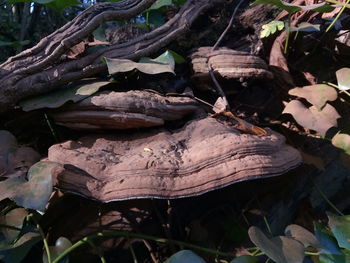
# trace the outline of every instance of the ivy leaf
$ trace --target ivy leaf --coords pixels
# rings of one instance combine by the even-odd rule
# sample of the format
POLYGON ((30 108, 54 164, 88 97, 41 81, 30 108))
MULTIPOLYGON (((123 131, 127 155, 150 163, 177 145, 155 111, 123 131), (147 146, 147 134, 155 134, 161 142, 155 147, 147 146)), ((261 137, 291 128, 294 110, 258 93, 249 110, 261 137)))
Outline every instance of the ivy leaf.
POLYGON ((243 255, 239 257, 232 260, 230 263, 258 263, 258 261, 257 257, 248 255, 243 255))
POLYGON ((151 7, 146 10, 146 12, 151 10, 155 10, 160 8, 164 6, 168 6, 173 4, 172 1, 173 0, 158 0, 154 2, 151 6, 151 7))
POLYGON ((11 243, 17 238, 21 231, 25 217, 28 215, 28 211, 23 208, 15 208, 0 217, 0 224, 10 226, 17 228, 19 230, 7 228, 0 228, 3 235, 4 235, 6 243, 11 243))
POLYGON ((77 102, 82 100, 97 92, 100 88, 110 83, 106 81, 97 81, 91 82, 91 80, 86 80, 81 84, 76 86, 63 88, 55 91, 32 98, 22 100, 19 104, 24 111, 29 111, 42 108, 57 108, 69 101, 77 102))
POLYGON ((264 38, 269 36, 275 33, 278 31, 282 30, 284 27, 285 26, 283 21, 272 21, 267 24, 263 25, 262 26, 262 30, 260 34, 260 38, 264 38))
POLYGON ((295 224, 290 224, 285 230, 285 232, 286 236, 290 236, 299 241, 303 244, 305 248, 311 246, 315 248, 319 248, 321 245, 317 239, 316 239, 315 235, 311 233, 311 232, 300 226, 295 224))
POLYGON ((153 59, 146 57, 141 58, 139 62, 135 62, 131 60, 127 59, 114 59, 104 58, 107 64, 109 74, 113 74, 121 72, 127 72, 136 69, 146 74, 157 74, 169 72, 175 74, 174 70, 175 66, 175 62, 173 57, 169 51, 166 51, 157 58, 153 59))
POLYGON ((298 263, 303 262, 304 256, 304 248, 303 244, 296 240, 292 238, 284 236, 280 236, 271 238, 266 237, 264 233, 258 228, 253 226, 249 228, 248 233, 251 240, 256 246, 260 248, 262 252, 263 252, 270 258, 274 261, 278 263, 298 263))
POLYGON ((41 241, 41 237, 38 233, 28 232, 20 237, 14 244, 0 244, 0 259, 5 263, 20 263, 28 253, 34 245, 40 241, 41 241))
POLYGON ((350 215, 338 216, 327 213, 329 220, 328 224, 333 234, 337 240, 340 247, 350 250, 350 215))
POLYGON ((7 198, 14 200, 17 204, 26 208, 44 211, 46 205, 52 192, 52 175, 51 173, 53 169, 62 165, 57 163, 46 161, 42 161, 35 164, 29 169, 28 174, 28 181, 21 177, 13 177, 6 180, 0 182, 0 200, 7 198))
POLYGON ((205 263, 205 261, 200 257, 196 254, 190 250, 182 250, 174 254, 163 263, 182 263, 186 262, 197 263, 205 263))
POLYGON ((333 88, 327 85, 323 84, 317 84, 315 85, 305 86, 301 88, 295 88, 291 89, 288 93, 291 95, 303 98, 305 99, 313 105, 319 110, 323 108, 327 101, 333 101, 337 99, 338 95, 337 91, 333 88))
POLYGON ((310 129, 315 131, 322 136, 325 136, 326 132, 332 127, 337 127, 337 120, 340 116, 334 107, 327 103, 320 111, 314 106, 307 108, 304 104, 297 100, 291 100, 286 106, 282 113, 285 114, 287 113, 292 115, 299 125, 303 126, 305 128, 310 129))

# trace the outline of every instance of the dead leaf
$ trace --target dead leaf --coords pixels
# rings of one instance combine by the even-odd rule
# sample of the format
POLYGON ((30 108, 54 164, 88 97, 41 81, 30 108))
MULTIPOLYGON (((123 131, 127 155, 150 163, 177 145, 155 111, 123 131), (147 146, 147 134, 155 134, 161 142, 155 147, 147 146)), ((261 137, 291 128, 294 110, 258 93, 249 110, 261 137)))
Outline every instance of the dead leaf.
POLYGON ((84 52, 87 46, 87 42, 85 41, 83 41, 71 47, 67 53, 67 57, 70 59, 74 59, 78 58, 78 56, 84 52))
POLYGON ((319 110, 321 110, 324 105, 325 105, 327 101, 333 101, 337 99, 337 91, 333 88, 327 85, 323 84, 315 84, 317 85, 305 86, 301 88, 297 88, 291 89, 288 93, 291 95, 299 97, 304 98, 313 105, 319 110))
POLYGON ((297 123, 305 128, 313 130, 317 132, 320 136, 325 136, 327 130, 333 127, 337 127, 337 119, 341 116, 337 112, 334 107, 329 104, 326 104, 323 109, 319 111, 313 106, 308 108, 298 100, 291 100, 286 106, 282 114, 286 114, 287 113, 292 115, 297 122, 297 123))

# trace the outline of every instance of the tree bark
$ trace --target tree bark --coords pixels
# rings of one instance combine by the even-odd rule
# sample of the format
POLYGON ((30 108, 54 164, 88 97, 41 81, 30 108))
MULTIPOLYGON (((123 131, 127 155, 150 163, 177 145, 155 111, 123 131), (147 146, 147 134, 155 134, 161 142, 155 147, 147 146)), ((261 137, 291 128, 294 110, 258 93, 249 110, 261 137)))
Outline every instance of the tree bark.
POLYGON ((106 71, 106 64, 100 61, 104 57, 137 59, 155 52, 185 32, 200 13, 219 0, 188 0, 175 17, 160 27, 151 32, 125 43, 111 45, 76 59, 70 59, 63 55, 72 47, 87 38, 101 23, 112 20, 121 20, 131 18, 147 9, 156 0, 126 0, 116 3, 100 3, 93 6, 83 12, 71 21, 50 35, 42 39, 37 45, 10 58, 0 66, 0 113, 11 109, 22 99, 61 88, 67 83, 84 78, 106 71))

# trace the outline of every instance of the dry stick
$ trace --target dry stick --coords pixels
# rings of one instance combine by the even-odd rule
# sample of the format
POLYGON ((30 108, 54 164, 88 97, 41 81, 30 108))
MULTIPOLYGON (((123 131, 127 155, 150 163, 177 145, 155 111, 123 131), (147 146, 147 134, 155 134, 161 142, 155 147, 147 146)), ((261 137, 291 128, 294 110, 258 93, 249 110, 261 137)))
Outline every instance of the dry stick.
MULTIPOLYGON (((208 70, 212 80, 214 82, 216 89, 220 96, 224 101, 225 106, 226 104, 226 109, 229 110, 229 104, 226 96, 224 92, 216 78, 212 68, 209 62, 210 54, 207 59, 208 70)), ((214 45, 211 50, 212 53, 217 48, 228 31, 232 25, 233 23, 233 21, 238 9, 243 2, 245 0, 240 0, 238 4, 236 6, 232 14, 229 22, 227 26, 214 45)))

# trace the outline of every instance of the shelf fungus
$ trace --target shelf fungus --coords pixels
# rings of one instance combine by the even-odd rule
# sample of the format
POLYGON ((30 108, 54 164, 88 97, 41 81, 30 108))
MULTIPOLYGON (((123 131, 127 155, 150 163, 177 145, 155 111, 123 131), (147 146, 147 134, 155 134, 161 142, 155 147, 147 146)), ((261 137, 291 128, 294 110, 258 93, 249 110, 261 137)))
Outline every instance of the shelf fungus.
POLYGON ((264 60, 247 52, 239 51, 223 47, 213 51, 211 51, 211 47, 200 47, 193 52, 190 56, 194 73, 193 78, 195 81, 209 79, 208 63, 210 65, 214 73, 226 79, 254 80, 254 79, 267 80, 273 78, 273 74, 268 70, 268 67, 264 60))
POLYGON ((137 133, 120 132, 116 134, 89 136, 84 137, 76 141, 70 141, 52 146, 49 150, 48 160, 64 164, 64 168, 56 172, 57 188, 103 202, 118 200, 145 198, 178 198, 198 195, 233 184, 238 182, 280 175, 298 166, 301 162, 301 157, 297 150, 285 144, 285 138, 281 135, 270 130, 265 136, 260 136, 241 133, 235 129, 212 118, 193 120, 180 129, 170 131, 163 128, 159 128, 137 133))
POLYGON ((85 99, 77 103, 64 106, 55 111, 52 115, 57 124, 65 126, 74 129, 92 130, 109 129, 124 129, 159 126, 163 125, 165 121, 180 119, 186 115, 194 112, 198 109, 198 105, 196 101, 188 97, 182 96, 163 96, 159 94, 148 91, 133 90, 125 92, 105 91, 85 99))

